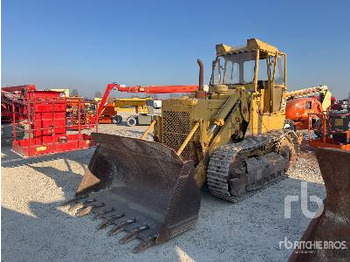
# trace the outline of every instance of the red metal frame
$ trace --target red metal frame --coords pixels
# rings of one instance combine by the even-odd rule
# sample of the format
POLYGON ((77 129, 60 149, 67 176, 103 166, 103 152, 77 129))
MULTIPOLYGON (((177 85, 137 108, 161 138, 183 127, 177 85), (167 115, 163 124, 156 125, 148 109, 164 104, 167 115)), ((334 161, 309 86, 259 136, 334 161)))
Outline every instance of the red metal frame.
POLYGON ((22 86, 1 87, 1 123, 11 123, 13 116, 14 112, 17 120, 22 120, 26 119, 27 109, 25 105, 25 101, 26 93, 36 91, 36 85, 20 85, 22 86))
POLYGON ((310 113, 308 116, 308 136, 309 144, 311 147, 320 148, 336 148, 346 150, 350 150, 350 144, 343 144, 339 143, 333 139, 331 138, 331 134, 336 132, 332 130, 331 121, 329 121, 329 112, 324 112, 322 113, 310 113), (316 118, 321 119, 322 125, 321 129, 317 129, 313 125, 313 121, 311 120, 315 119, 316 118), (312 139, 311 136, 311 131, 318 131, 322 133, 322 137, 317 139, 312 139))
MULTIPOLYGON (((78 128, 70 123, 66 115, 67 111, 67 105, 69 98, 61 97, 59 92, 51 91, 30 91, 25 93, 26 119, 20 123, 24 126, 24 139, 17 139, 15 131, 18 122, 17 115, 13 112, 13 138, 12 149, 17 153, 27 157, 30 157, 43 155, 70 151, 82 149, 86 149, 93 145, 90 135, 81 132, 85 126, 80 123, 82 110, 78 110, 76 117, 78 118, 78 128)), ((81 104, 85 102, 84 99, 78 99, 78 107, 81 108, 81 104)), ((94 125, 97 129, 96 116, 94 125)), ((15 102, 12 103, 14 108, 15 102)))
POLYGON ((96 127, 97 129, 96 122, 96 113, 95 111, 97 107, 97 103, 96 101, 88 100, 84 98, 78 97, 71 97, 66 99, 67 103, 67 119, 70 127, 69 130, 90 129, 96 127), (93 104, 94 106, 94 110, 89 109, 93 104))

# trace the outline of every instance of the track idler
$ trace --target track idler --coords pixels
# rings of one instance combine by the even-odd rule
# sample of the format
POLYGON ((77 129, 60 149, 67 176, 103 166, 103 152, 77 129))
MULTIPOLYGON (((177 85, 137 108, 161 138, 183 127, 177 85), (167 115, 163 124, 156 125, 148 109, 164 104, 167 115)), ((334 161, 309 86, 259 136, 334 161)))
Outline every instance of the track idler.
POLYGON ((194 167, 192 161, 184 161, 177 155, 175 151, 159 143, 119 136, 93 133, 92 137, 98 144, 97 148, 93 155, 86 172, 76 193, 76 198, 66 203, 77 210, 77 216, 83 216, 93 213, 93 219, 102 220, 97 229, 108 228, 108 235, 113 236, 123 231, 128 233, 119 242, 123 244, 136 238, 142 241, 132 251, 139 252, 153 245, 165 242, 179 234, 192 228, 197 220, 200 206, 200 191, 194 179, 194 167))

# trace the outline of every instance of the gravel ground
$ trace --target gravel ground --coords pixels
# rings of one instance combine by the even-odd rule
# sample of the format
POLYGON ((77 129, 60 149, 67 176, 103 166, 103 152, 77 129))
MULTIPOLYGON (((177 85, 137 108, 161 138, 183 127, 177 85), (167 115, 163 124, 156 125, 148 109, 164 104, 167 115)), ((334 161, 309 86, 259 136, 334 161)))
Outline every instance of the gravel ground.
MULTIPOLYGON (((131 253, 132 248, 137 244, 137 239, 125 245, 119 245, 117 240, 123 237, 122 233, 114 238, 106 237, 107 230, 96 231, 98 223, 88 217, 76 218, 67 209, 58 206, 63 200, 72 198, 94 149, 67 153, 35 159, 21 159, 6 146, 2 151, 1 185, 2 211, 2 261, 9 261, 166 261, 286 261, 293 251, 284 248, 280 249, 279 244, 286 236, 291 242, 299 239, 310 221, 301 212, 300 203, 292 203, 292 217, 288 219, 284 218, 284 198, 289 195, 300 195, 301 181, 308 181, 308 193, 324 199, 325 193, 323 183, 314 154, 305 152, 299 158, 289 172, 290 178, 282 181, 238 204, 231 204, 215 198, 205 192, 202 193, 202 201, 197 227, 164 244, 153 247, 139 254, 131 253)), ((100 125, 99 132, 111 133, 134 137, 139 137, 146 128, 108 125, 100 125)), ((310 210, 316 210, 316 206, 310 206, 310 210)))

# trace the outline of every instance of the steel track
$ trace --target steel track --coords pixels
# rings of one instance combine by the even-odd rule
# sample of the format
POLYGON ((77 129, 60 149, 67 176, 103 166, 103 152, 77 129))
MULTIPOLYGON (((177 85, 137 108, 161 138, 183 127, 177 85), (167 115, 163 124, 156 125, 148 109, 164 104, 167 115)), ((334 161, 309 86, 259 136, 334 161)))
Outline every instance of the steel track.
MULTIPOLYGON (((279 148, 279 141, 288 134, 287 132, 279 131, 275 131, 261 135, 249 137, 242 141, 237 143, 230 143, 216 150, 210 159, 207 171, 207 182, 210 193, 219 198, 232 202, 239 202, 253 195, 263 191, 275 184, 286 178, 285 171, 274 175, 269 182, 266 183, 256 190, 252 191, 247 191, 240 196, 233 196, 230 192, 229 182, 231 177, 229 173, 231 164, 239 157, 244 158, 248 158, 252 156, 254 151, 259 150, 265 151, 267 153, 271 152, 271 148, 279 148)), ((235 171, 236 174, 243 173, 247 171, 240 169, 235 171)))

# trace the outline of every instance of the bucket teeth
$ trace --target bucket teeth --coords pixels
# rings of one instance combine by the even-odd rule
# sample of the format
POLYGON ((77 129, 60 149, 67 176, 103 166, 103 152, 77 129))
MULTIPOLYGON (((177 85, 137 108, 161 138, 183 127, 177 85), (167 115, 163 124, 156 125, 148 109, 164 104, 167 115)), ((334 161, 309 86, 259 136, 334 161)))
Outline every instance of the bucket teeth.
POLYGON ((96 202, 96 199, 89 199, 81 201, 85 204, 88 204, 96 202))
POLYGON ((104 206, 104 203, 99 203, 101 204, 90 205, 86 206, 78 211, 76 215, 77 217, 81 217, 85 216, 89 214, 95 209, 100 208, 104 206))
POLYGON ((68 211, 75 211, 80 209, 84 207, 84 204, 80 202, 76 203, 72 205, 68 208, 68 211))
POLYGON ((95 199, 86 199, 88 200, 81 201, 77 203, 72 205, 73 206, 70 206, 68 210, 71 211, 77 211, 85 207, 85 206, 90 204, 96 201, 95 199))
POLYGON ((76 202, 82 199, 84 199, 88 197, 88 195, 80 195, 78 196, 73 198, 73 199, 66 201, 59 205, 61 206, 65 206, 76 202))
POLYGON ((126 220, 117 225, 116 225, 108 232, 108 236, 112 236, 115 235, 121 231, 124 226, 131 224, 136 222, 136 219, 128 219, 130 220, 126 220))
POLYGON ((129 233, 121 239, 119 241, 120 244, 123 244, 127 243, 136 237, 139 233, 148 229, 149 229, 149 226, 147 225, 146 225, 139 227, 135 228, 132 232, 129 233))
POLYGON ((119 215, 111 215, 110 217, 106 218, 104 222, 99 225, 98 228, 100 230, 105 228, 113 224, 114 221, 125 216, 125 214, 123 213, 119 215))
POLYGON ((78 217, 82 217, 88 215, 93 210, 93 206, 86 206, 88 207, 81 208, 81 209, 77 211, 76 216, 78 217))
POLYGON ((92 219, 94 220, 98 220, 97 219, 102 217, 102 216, 112 212, 116 210, 113 208, 109 208, 111 209, 103 210, 99 211, 92 219))
POLYGON ((144 241, 142 241, 131 251, 134 253, 138 253, 145 250, 145 249, 149 248, 154 245, 156 244, 156 236, 151 236, 153 237, 150 237, 144 241))
POLYGON ((101 220, 95 226, 99 229, 104 229, 109 236, 114 236, 122 231, 126 233, 114 240, 117 245, 119 238, 122 244, 134 239, 146 240, 135 248, 133 252, 138 252, 151 246, 165 242, 183 232, 192 228, 197 220, 200 203, 200 190, 194 178, 195 174, 194 161, 182 159, 175 151, 164 144, 114 135, 91 133, 93 140, 97 143, 97 147, 91 159, 81 182, 76 192, 77 195, 89 195, 88 198, 79 200, 73 203, 82 203, 85 208, 81 209, 77 214, 82 215, 91 211, 87 207, 93 205, 84 200, 95 198, 98 203, 105 203, 104 207, 92 211, 92 218, 101 220))

